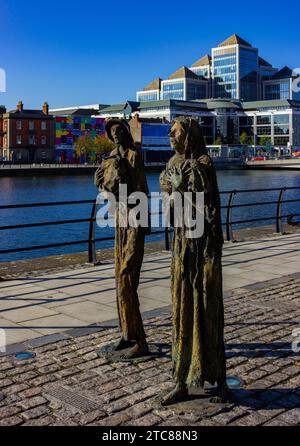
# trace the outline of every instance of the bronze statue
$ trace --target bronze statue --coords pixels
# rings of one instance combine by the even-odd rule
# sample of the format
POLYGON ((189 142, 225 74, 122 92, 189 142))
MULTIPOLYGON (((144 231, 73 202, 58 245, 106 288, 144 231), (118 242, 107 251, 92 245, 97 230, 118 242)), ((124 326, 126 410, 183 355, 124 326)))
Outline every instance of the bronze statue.
MULTIPOLYGON (((117 207, 116 218, 115 249, 115 267, 117 303, 121 338, 114 347, 115 351, 125 350, 122 359, 130 359, 143 356, 148 354, 148 346, 141 316, 137 291, 139 283, 141 266, 143 261, 145 234, 145 228, 140 226, 136 227, 121 227, 119 213, 117 207)), ((113 193, 118 200, 119 184, 126 184, 128 189, 128 195, 134 192, 142 192, 148 195, 148 188, 142 159, 139 153, 132 148, 133 142, 129 126, 124 119, 109 118, 106 123, 106 132, 109 139, 114 142, 116 147, 111 153, 109 157, 103 161, 95 174, 95 184, 99 189, 113 193)))
POLYGON ((173 121, 170 133, 170 142, 176 153, 169 161, 165 171, 161 173, 160 182, 162 190, 170 194, 175 191, 183 192, 204 192, 204 231, 202 236, 197 238, 187 238, 185 227, 174 227, 174 233, 171 272, 171 283, 173 314, 173 342, 172 346, 173 378, 176 384, 176 388, 163 398, 162 404, 167 405, 186 399, 190 388, 195 387, 203 387, 205 382, 218 385, 217 394, 211 402, 224 402, 230 393, 226 383, 226 364, 223 334, 224 330, 224 314, 222 294, 222 267, 221 263, 223 239, 220 212, 220 201, 215 169, 212 160, 208 155, 201 127, 194 118, 178 117, 173 121))

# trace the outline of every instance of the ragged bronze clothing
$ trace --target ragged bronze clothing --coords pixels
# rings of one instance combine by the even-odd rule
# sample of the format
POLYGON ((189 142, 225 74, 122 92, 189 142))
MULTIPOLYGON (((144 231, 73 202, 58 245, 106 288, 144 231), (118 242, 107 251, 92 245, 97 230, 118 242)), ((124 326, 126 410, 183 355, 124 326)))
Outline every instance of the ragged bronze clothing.
MULTIPOLYGON (((140 278, 140 272, 143 260, 145 235, 145 228, 137 227, 120 227, 118 207, 116 213, 115 250, 116 290, 119 321, 122 337, 126 340, 138 340, 145 339, 145 333, 142 320, 137 290, 140 278)), ((128 194, 135 192, 143 192, 148 196, 148 189, 143 162, 139 153, 134 150, 128 149, 124 152, 124 157, 120 156, 116 148, 107 159, 103 161, 100 167, 95 174, 95 182, 96 186, 105 191, 111 192, 118 198, 118 192, 119 184, 127 184, 128 188, 128 194)))
POLYGON ((177 152, 167 165, 166 170, 161 174, 160 183, 163 191, 172 193, 172 186, 166 178, 167 172, 174 167, 181 168, 189 162, 192 167, 192 171, 188 176, 183 186, 183 191, 204 192, 205 217, 204 226, 204 234, 198 238, 186 238, 186 227, 175 227, 172 252, 171 276, 171 287, 173 311, 173 342, 172 346, 173 376, 176 383, 192 386, 202 386, 205 381, 213 383, 224 380, 226 376, 226 366, 223 334, 224 330, 224 314, 222 294, 222 267, 221 263, 223 239, 220 212, 220 202, 215 170, 209 155, 203 155, 194 160, 188 160, 177 152))

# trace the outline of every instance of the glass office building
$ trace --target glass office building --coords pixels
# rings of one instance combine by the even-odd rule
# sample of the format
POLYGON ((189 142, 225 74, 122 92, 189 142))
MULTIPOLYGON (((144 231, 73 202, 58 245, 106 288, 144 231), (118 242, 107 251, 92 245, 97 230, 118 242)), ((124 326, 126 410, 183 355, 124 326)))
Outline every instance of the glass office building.
POLYGON ((246 101, 271 100, 280 100, 289 99, 300 100, 300 91, 294 91, 292 87, 294 79, 293 71, 287 67, 279 70, 261 57, 258 50, 239 36, 234 34, 211 50, 211 56, 207 53, 188 68, 184 66, 165 80, 158 79, 145 87, 142 91, 137 92, 137 101, 142 101, 164 99, 173 99, 192 100, 216 98, 235 99, 246 101), (202 81, 202 85, 197 86, 197 80, 202 81))
POLYGON ((212 49, 213 88, 213 97, 218 98, 224 98, 239 99, 247 101, 257 100, 259 95, 259 65, 258 50, 251 47, 251 45, 241 39, 237 35, 220 44, 219 47, 212 49))

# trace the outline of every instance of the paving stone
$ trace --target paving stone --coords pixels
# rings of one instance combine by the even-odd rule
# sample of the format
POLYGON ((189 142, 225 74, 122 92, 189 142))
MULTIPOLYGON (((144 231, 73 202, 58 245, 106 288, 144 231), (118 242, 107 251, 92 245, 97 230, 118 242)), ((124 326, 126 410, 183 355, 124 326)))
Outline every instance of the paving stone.
POLYGON ((25 420, 29 420, 41 417, 48 414, 50 411, 48 407, 44 406, 40 406, 28 410, 24 412, 23 411, 21 415, 25 420))
POLYGON ((18 406, 22 408, 23 410, 27 410, 32 408, 40 406, 48 402, 45 398, 40 396, 35 396, 37 397, 28 398, 18 403, 18 406))
MULTIPOLYGON (((126 363, 108 364, 107 360, 97 357, 96 350, 101 346, 112 342, 120 336, 116 327, 106 329, 102 326, 100 331, 89 329, 76 334, 41 338, 34 343, 36 356, 33 360, 23 362, 14 360, 12 354, 0 358, 0 385, 6 397, 0 404, 0 422, 4 425, 64 425, 68 426, 85 425, 119 426, 136 425, 154 426, 265 425, 296 425, 300 423, 300 376, 298 360, 290 349, 291 331, 299 325, 294 319, 300 306, 300 280, 296 287, 295 279, 290 278, 288 282, 261 283, 250 291, 245 289, 227 293, 225 301, 225 329, 228 375, 241 377, 245 383, 243 389, 233 390, 236 398, 232 408, 227 411, 223 411, 208 419, 203 417, 187 414, 175 415, 167 409, 161 411, 153 410, 152 399, 161 391, 173 387, 171 376, 171 333, 172 329, 169 309, 148 313, 145 325, 149 342, 164 344, 163 356, 150 361, 133 365, 126 363), (77 407, 71 407, 65 398, 59 400, 46 393, 49 386, 68 388, 80 398, 90 400, 90 408, 84 413, 77 407)), ((28 345, 21 350, 28 350, 28 345)))
POLYGON ((0 426, 16 426, 22 424, 23 422, 22 418, 21 418, 18 416, 12 416, 14 417, 5 418, 1 420, 0 421, 0 426))

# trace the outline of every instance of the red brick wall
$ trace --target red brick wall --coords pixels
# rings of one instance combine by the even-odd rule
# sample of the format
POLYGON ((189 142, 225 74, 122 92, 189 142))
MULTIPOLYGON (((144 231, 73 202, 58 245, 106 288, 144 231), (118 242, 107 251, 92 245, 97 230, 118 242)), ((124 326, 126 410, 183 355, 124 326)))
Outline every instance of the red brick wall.
POLYGON ((35 147, 48 148, 54 146, 55 129, 54 128, 54 120, 45 119, 44 121, 46 124, 46 130, 41 130, 43 119, 10 118, 9 127, 10 127, 9 138, 8 142, 9 148, 25 148, 29 146, 29 137, 31 134, 35 136, 35 147), (29 130, 29 124, 30 120, 34 122, 34 130, 32 131, 29 130), (18 120, 22 122, 22 130, 17 129, 17 124, 18 120), (20 135, 22 139, 22 143, 17 145, 17 135, 20 135), (46 137, 46 144, 42 144, 41 139, 42 135, 46 137))

